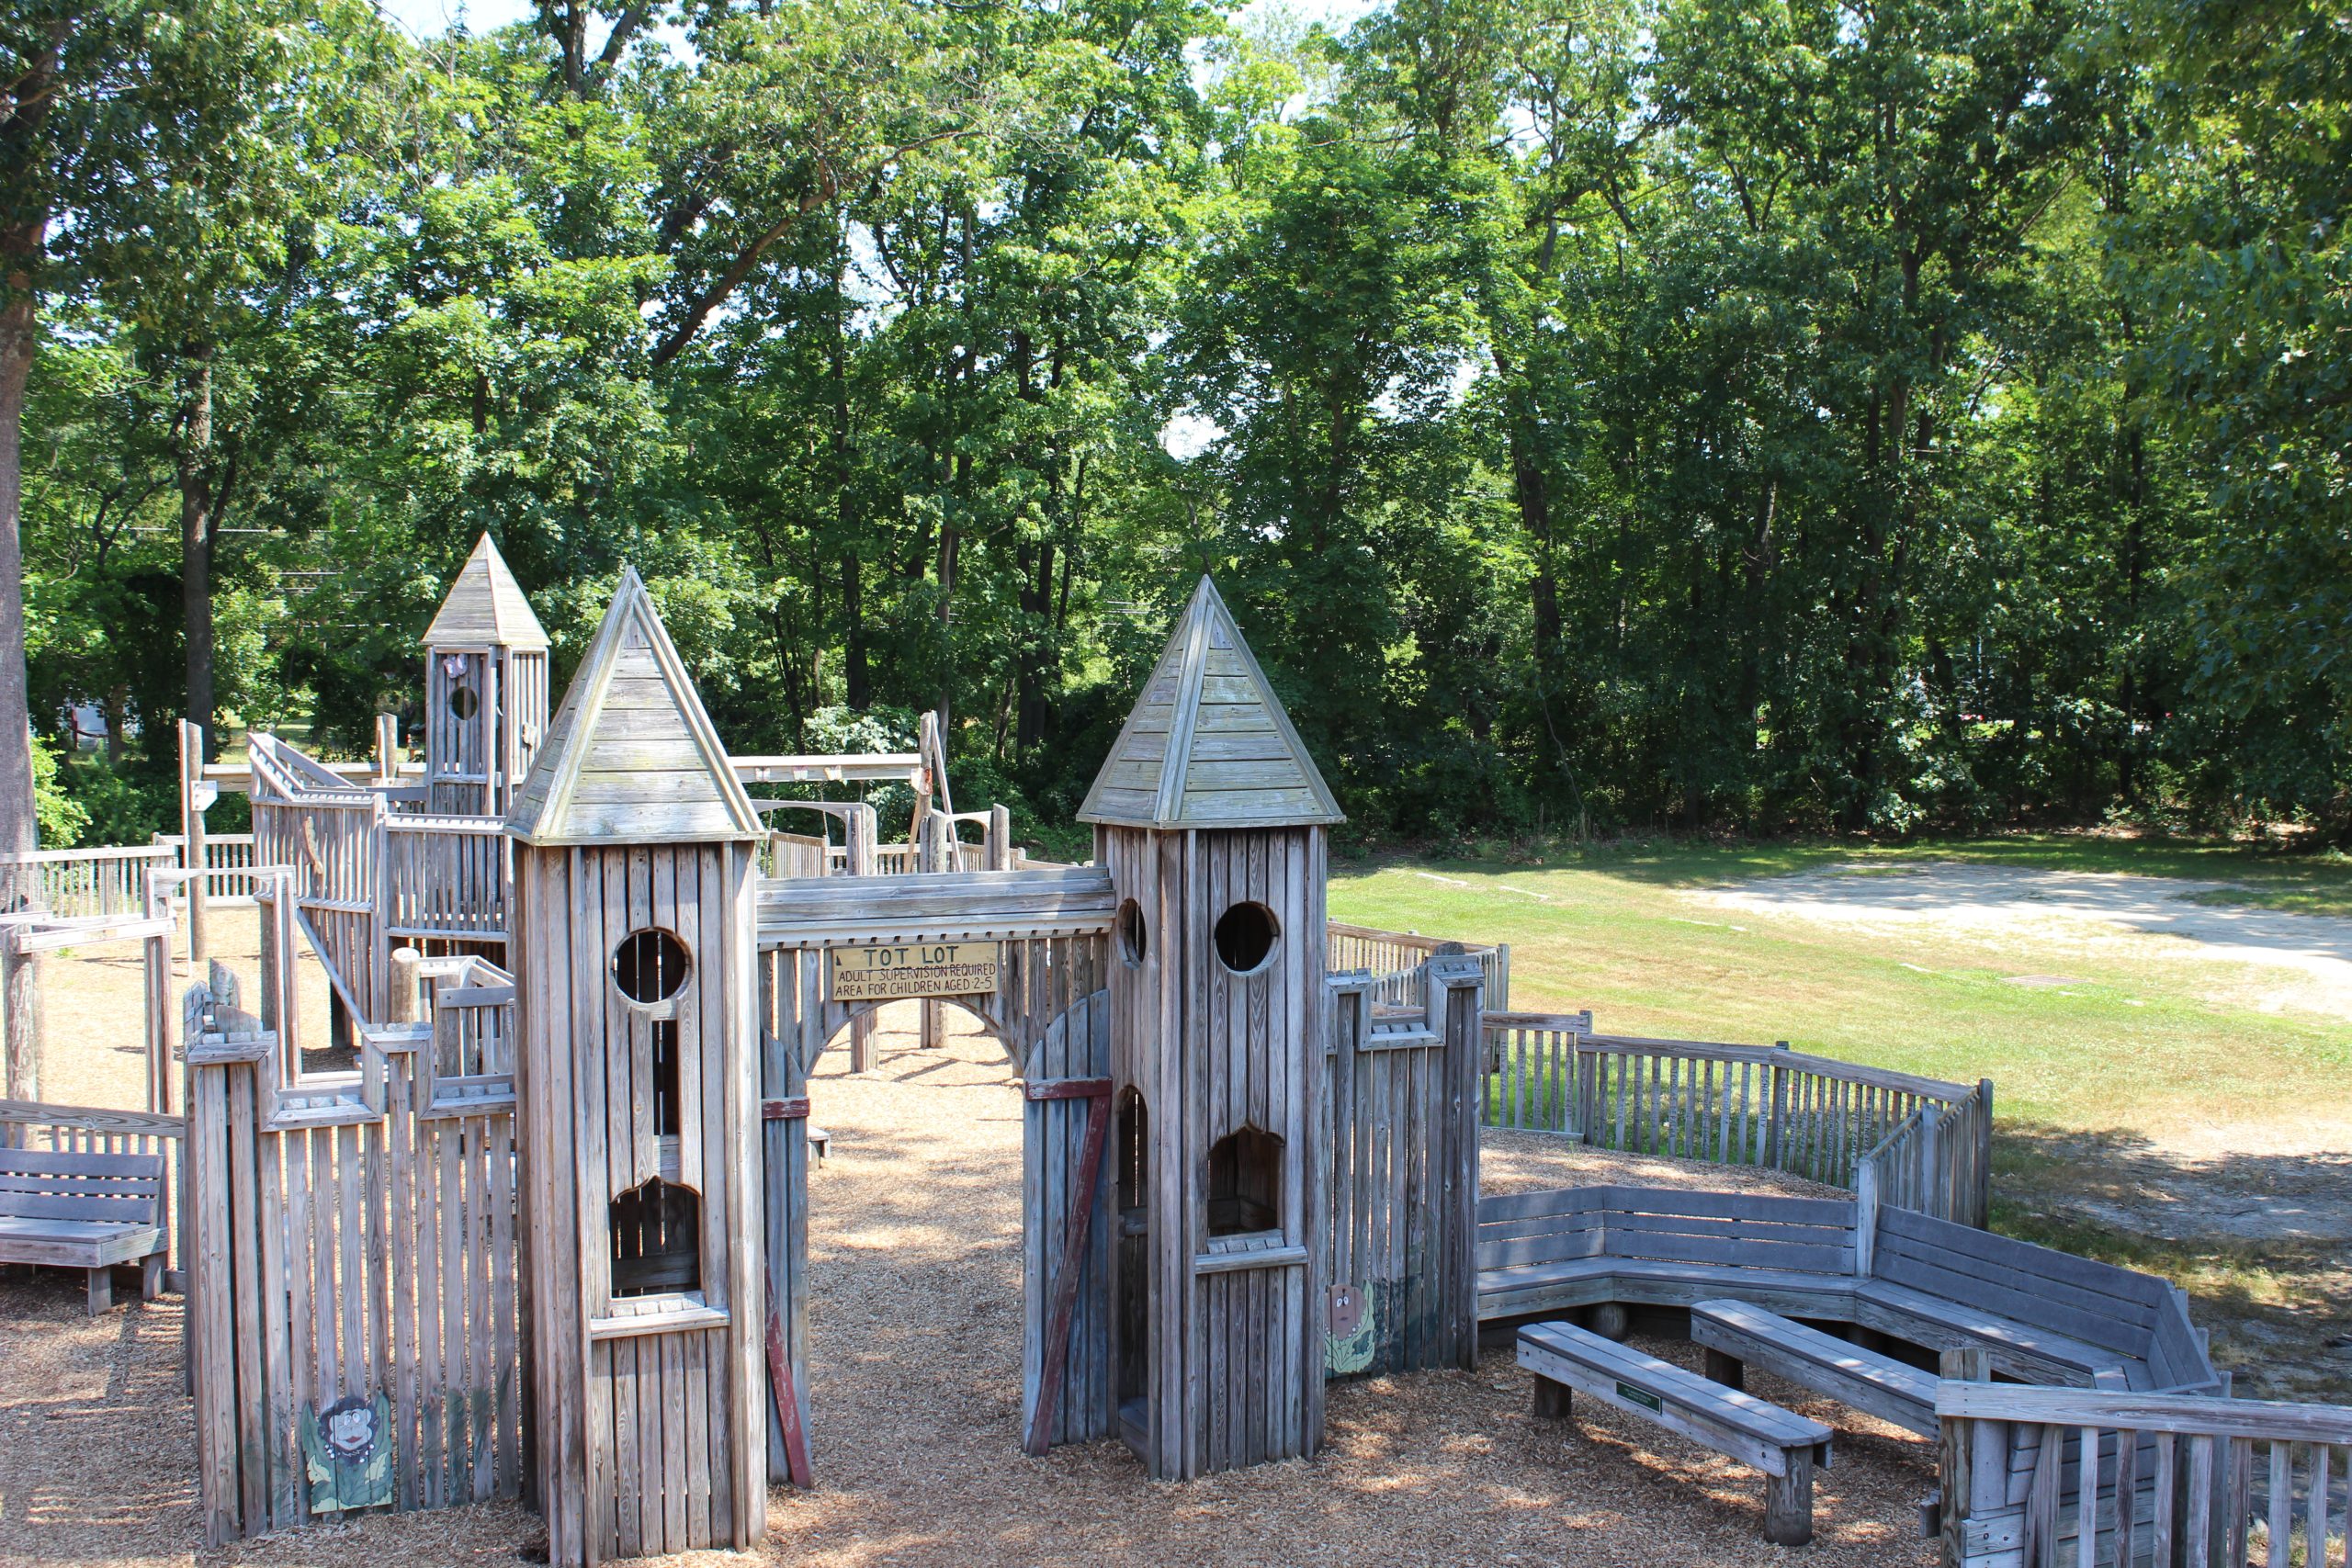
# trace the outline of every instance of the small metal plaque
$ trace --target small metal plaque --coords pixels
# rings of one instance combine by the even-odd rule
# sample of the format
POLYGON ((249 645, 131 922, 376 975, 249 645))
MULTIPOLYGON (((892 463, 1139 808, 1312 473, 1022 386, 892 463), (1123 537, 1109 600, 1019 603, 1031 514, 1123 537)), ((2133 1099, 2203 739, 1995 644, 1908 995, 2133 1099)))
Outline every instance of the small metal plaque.
POLYGON ((1616 1393, 1623 1399, 1654 1412, 1661 1412, 1662 1402, 1659 1396, 1620 1381, 1615 1383, 1616 1393))
POLYGON ((1351 1284, 1333 1284, 1329 1289, 1329 1333, 1335 1337, 1344 1337, 1353 1335, 1362 1325, 1363 1313, 1363 1298, 1359 1290, 1351 1284))
POLYGON ((831 995, 836 1002, 875 1001, 911 998, 964 996, 994 990, 998 979, 999 946, 994 942, 838 948, 831 952, 831 995))

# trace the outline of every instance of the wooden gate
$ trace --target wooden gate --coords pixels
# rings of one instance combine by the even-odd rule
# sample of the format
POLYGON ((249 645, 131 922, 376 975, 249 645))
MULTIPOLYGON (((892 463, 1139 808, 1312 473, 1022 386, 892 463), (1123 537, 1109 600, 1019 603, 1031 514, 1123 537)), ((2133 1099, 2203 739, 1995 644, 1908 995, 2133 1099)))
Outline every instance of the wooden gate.
POLYGON ((829 1044, 879 1002, 835 1000, 828 966, 836 950, 979 943, 995 953, 992 988, 957 996, 1003 1046, 1021 1080, 1024 1100, 1023 1423, 1029 1450, 1109 1435, 1113 1422, 1107 1201, 1111 1041, 1104 967, 1114 900, 1107 873, 1085 869, 912 875, 889 878, 766 879, 758 887, 767 1264, 772 1301, 770 1475, 806 1485, 809 1477, 807 1191, 808 1077, 829 1044))
POLYGON ((1436 956, 1427 961, 1423 1007, 1408 1010, 1379 1006, 1380 980, 1368 973, 1331 976, 1329 1067, 1318 1136, 1324 1141, 1330 1222, 1326 1232, 1329 1322, 1326 1365, 1329 1376, 1475 1364, 1476 1347, 1475 1259, 1482 971, 1475 956, 1436 956))

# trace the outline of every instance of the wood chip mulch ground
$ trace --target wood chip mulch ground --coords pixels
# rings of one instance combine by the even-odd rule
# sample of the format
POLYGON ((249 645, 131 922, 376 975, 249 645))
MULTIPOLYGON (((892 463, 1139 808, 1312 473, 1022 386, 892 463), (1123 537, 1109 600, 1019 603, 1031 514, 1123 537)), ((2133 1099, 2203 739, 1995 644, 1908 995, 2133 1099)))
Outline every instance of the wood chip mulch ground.
MULTIPOLYGON (((1761 1375, 1753 1390, 1839 1428, 1836 1464, 1817 1483, 1815 1544, 1793 1551, 1762 1541, 1759 1477, 1692 1444, 1588 1403, 1572 1424, 1532 1419, 1530 1383, 1504 1342, 1487 1348, 1477 1369, 1334 1384, 1323 1454, 1186 1485, 1155 1483, 1113 1441, 1023 1457, 1018 1429, 1020 1104, 1001 1053, 977 1033, 952 1033, 943 1052, 915 1051, 906 1008, 885 1020, 880 1066, 865 1077, 845 1077, 837 1053, 812 1087, 815 1120, 833 1133, 832 1156, 812 1179, 814 1492, 772 1494, 766 1560, 837 1568, 1062 1564, 1555 1564, 1727 1568, 1800 1561, 1830 1568, 1926 1568, 1935 1552, 1916 1538, 1916 1502, 1936 1485, 1932 1451, 1907 1434, 1761 1375)), ((85 1319, 78 1276, 10 1269, 0 1275, 0 1568, 38 1563, 466 1564, 514 1562, 542 1536, 537 1519, 512 1504, 364 1519, 207 1552, 196 1551, 196 1472, 175 1299, 85 1319)), ((1483 1178, 1488 1191, 1603 1180, 1817 1192, 1790 1180, 1600 1155, 1528 1134, 1491 1138, 1483 1178)), ((1644 1348, 1695 1367, 1688 1346, 1636 1339, 1644 1348)))

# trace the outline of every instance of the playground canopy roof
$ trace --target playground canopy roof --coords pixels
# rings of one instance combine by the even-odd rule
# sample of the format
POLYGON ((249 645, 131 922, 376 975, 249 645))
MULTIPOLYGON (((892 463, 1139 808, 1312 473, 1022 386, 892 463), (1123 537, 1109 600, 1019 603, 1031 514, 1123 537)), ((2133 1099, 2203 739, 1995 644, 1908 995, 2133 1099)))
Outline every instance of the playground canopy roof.
POLYGON ((1345 818, 1210 580, 1204 575, 1078 815, 1089 822, 1155 828, 1333 825, 1345 818))
POLYGON ((765 832, 639 577, 626 566, 611 606, 564 699, 505 824, 512 833, 532 844, 662 843, 762 837, 765 832))
POLYGON ((486 532, 461 569, 422 641, 427 648, 501 648, 545 650, 549 641, 526 596, 486 532))

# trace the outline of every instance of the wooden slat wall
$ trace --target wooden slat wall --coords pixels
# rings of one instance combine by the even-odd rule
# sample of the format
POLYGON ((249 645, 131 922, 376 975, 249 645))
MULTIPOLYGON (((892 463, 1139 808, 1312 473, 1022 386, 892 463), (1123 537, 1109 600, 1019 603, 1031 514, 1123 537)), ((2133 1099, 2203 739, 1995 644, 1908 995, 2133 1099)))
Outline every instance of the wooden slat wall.
POLYGON ((207 1542, 213 1544, 310 1520, 299 1440, 299 1416, 350 1395, 387 1394, 393 1409, 396 1508, 435 1507, 520 1494, 525 1474, 513 1097, 472 1104, 460 1115, 424 1109, 422 1060, 412 1051, 368 1046, 384 1086, 382 1112, 361 1107, 302 1125, 274 1124, 268 1060, 211 1060, 199 1042, 188 1071, 193 1284, 189 1302, 207 1542))
MULTIPOLYGON (((1067 1243, 1091 1102, 1087 1099, 1024 1100, 1023 1183, 1023 1431, 1033 1422, 1048 1348, 1044 1334, 1067 1243)), ((1110 1197, 1112 1161, 1101 1159, 1064 1371, 1048 1440, 1057 1443, 1086 1441, 1111 1434, 1114 1416, 1108 1284, 1111 1240, 1117 1223, 1110 1197)), ((1098 989, 1054 1020, 1026 1060, 1023 1077, 1035 1080, 1102 1077, 1110 1074, 1111 1010, 1108 990, 1098 989)), ((1030 980, 1044 991, 1051 978, 1036 964, 1030 980)), ((1041 1009, 1054 1005, 1042 995, 1035 1004, 1041 1009)), ((1067 948, 1076 943, 1035 944, 1067 948)))
POLYGON ((503 942, 507 929, 506 890, 511 881, 510 847, 498 819, 442 815, 400 814, 385 818, 385 869, 388 933, 394 941, 445 938, 472 942, 503 942))
POLYGON ((1336 1362, 1335 1371, 1376 1372, 1468 1364, 1476 1350, 1475 1272, 1477 1097, 1475 1089, 1481 1042, 1476 985, 1435 986, 1430 1018, 1419 1028, 1375 1025, 1369 977, 1340 976, 1329 981, 1331 1008, 1323 1135, 1329 1146, 1326 1278, 1358 1290, 1372 1337, 1369 1362, 1336 1362))
POLYGON ((1510 944, 1467 943, 1329 920, 1327 927, 1328 967, 1334 973, 1367 970, 1375 977, 1374 1000, 1389 1006, 1420 1007, 1426 999, 1421 964, 1427 957, 1446 951, 1465 953, 1478 960, 1485 984, 1484 1005, 1490 1013, 1509 1010, 1510 944))

